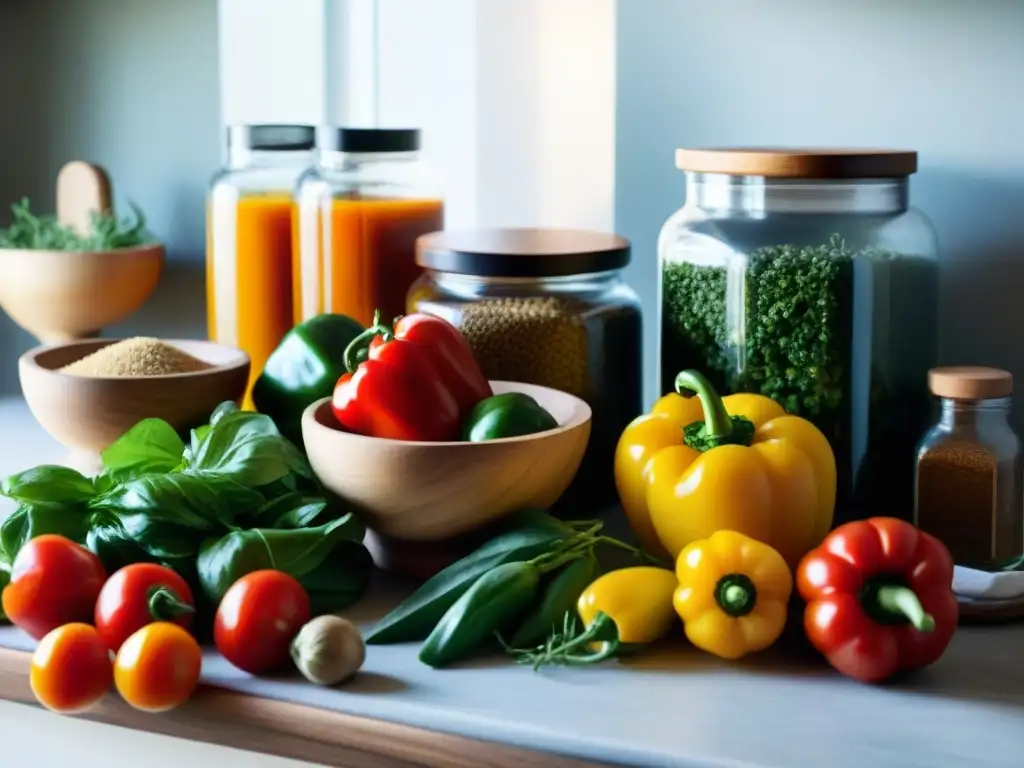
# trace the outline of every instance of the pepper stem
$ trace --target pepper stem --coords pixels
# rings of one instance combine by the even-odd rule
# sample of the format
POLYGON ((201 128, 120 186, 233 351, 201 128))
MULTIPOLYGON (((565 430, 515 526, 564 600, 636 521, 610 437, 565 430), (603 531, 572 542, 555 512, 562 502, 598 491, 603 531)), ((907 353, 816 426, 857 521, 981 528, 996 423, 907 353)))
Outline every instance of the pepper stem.
POLYGON ((750 445, 754 432, 754 424, 747 419, 739 416, 730 416, 725 407, 723 400, 705 376, 696 370, 688 369, 677 374, 675 385, 676 392, 687 399, 696 396, 700 399, 704 418, 702 422, 696 422, 684 428, 684 442, 693 449, 703 452, 724 444, 750 445))
POLYGON ((172 621, 181 616, 196 612, 194 607, 180 600, 174 591, 167 587, 159 586, 150 589, 149 593, 148 606, 150 614, 156 621, 172 621))
POLYGON ((346 370, 350 373, 355 373, 360 363, 365 359, 370 344, 376 336, 381 336, 387 341, 391 334, 391 328, 380 323, 380 310, 375 310, 372 324, 352 340, 345 349, 342 357, 346 370))
POLYGON ((886 585, 878 588, 876 595, 877 604, 880 609, 891 615, 905 618, 918 631, 926 633, 933 631, 935 627, 935 622, 933 617, 925 611, 916 593, 908 587, 897 585, 886 585))
POLYGON ((747 615, 755 608, 757 600, 757 590, 751 579, 744 574, 729 574, 722 577, 717 583, 715 590, 715 599, 721 610, 731 617, 737 618, 747 615))

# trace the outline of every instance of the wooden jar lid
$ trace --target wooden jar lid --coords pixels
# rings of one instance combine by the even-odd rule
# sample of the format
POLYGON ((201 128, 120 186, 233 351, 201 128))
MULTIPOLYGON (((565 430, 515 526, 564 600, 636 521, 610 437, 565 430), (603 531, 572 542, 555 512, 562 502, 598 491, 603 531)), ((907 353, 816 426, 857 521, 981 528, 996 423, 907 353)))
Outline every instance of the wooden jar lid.
POLYGON ((832 179, 881 178, 905 177, 917 171, 917 152, 901 150, 853 149, 720 148, 698 149, 677 149, 675 157, 677 169, 688 171, 743 176, 757 176, 777 178, 832 179))
POLYGON ((953 399, 974 400, 1000 398, 1010 396, 1013 390, 1013 378, 1011 373, 1002 369, 964 366, 965 367, 944 367, 931 369, 928 376, 928 387, 935 396, 953 399))

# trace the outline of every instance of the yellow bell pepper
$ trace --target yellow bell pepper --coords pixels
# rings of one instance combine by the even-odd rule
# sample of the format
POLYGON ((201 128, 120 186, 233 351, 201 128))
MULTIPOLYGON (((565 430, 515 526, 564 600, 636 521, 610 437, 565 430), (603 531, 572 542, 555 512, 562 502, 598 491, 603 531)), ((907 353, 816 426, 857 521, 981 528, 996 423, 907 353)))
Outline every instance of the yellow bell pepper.
POLYGON ((700 372, 684 370, 676 379, 676 391, 661 398, 650 413, 635 419, 622 433, 615 454, 615 480, 623 508, 643 547, 653 554, 676 557, 688 543, 706 538, 718 530, 736 530, 773 546, 793 568, 831 529, 836 497, 836 469, 834 456, 826 438, 811 422, 787 414, 778 403, 761 395, 742 393, 721 398, 700 372))
POLYGON ((521 661, 532 663, 537 667, 550 663, 573 665, 593 664, 659 640, 669 633, 675 622, 673 599, 678 584, 676 574, 671 570, 649 566, 637 566, 612 571, 600 576, 584 590, 577 602, 577 611, 583 623, 582 631, 568 631, 550 641, 544 648, 534 651, 516 651, 521 661), (589 653, 578 653, 587 648, 589 653))
POLYGON ((749 653, 766 649, 776 641, 784 629, 793 582, 791 571, 780 554, 769 546, 736 532, 723 530, 716 533, 706 540, 691 543, 681 552, 676 565, 676 574, 679 584, 674 597, 675 610, 684 623, 686 635, 695 646, 726 659, 735 660, 749 653))

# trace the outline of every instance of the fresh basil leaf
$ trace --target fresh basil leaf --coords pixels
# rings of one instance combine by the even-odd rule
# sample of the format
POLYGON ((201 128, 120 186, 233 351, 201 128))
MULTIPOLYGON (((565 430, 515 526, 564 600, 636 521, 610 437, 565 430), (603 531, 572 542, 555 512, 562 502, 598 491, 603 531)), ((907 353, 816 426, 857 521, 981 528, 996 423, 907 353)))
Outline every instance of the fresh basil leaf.
POLYGON ((147 418, 136 424, 102 452, 102 460, 106 472, 116 478, 129 478, 149 473, 170 472, 180 464, 185 447, 183 442, 173 427, 164 420, 157 418, 147 418))
POLYGON ((125 566, 133 563, 150 561, 155 559, 131 538, 115 514, 105 510, 92 513, 85 542, 85 546, 97 555, 104 565, 109 574, 125 566))
POLYGON ((211 414, 209 427, 216 426, 224 416, 241 411, 238 406, 234 401, 224 401, 217 406, 211 414))
POLYGON ((216 476, 199 476, 182 473, 146 475, 121 483, 94 501, 92 507, 112 511, 129 527, 125 520, 127 516, 144 515, 156 522, 166 523, 208 532, 231 527, 236 515, 259 508, 265 502, 261 494, 226 477, 216 476))
POLYGON ((299 579, 310 599, 313 616, 340 611, 359 601, 366 593, 371 583, 374 564, 371 554, 363 544, 357 541, 343 541, 338 543, 318 566, 299 579))
POLYGON ((322 497, 296 492, 280 496, 269 501, 258 511, 255 520, 256 527, 291 529, 304 528, 312 524, 315 519, 327 508, 327 501, 322 497))
POLYGON ((308 478, 314 477, 311 468, 294 445, 281 436, 270 417, 252 412, 234 411, 225 414, 200 441, 188 471, 198 474, 213 473, 225 475, 246 486, 253 488, 271 484, 293 473, 308 478))
MULTIPOLYGON (((10 581, 11 575, 10 571, 4 568, 0 568, 0 592, 1 594, 10 581)), ((9 624, 10 622, 3 610, 0 604, 0 623, 5 624, 9 624)))
POLYGON ((57 534, 81 544, 85 543, 89 525, 88 509, 83 504, 67 503, 36 502, 23 504, 6 518, 0 526, 0 545, 6 562, 12 563, 25 543, 38 536, 45 534, 57 534))
POLYGON ((183 462, 185 467, 191 466, 194 460, 200 444, 203 438, 209 433, 212 428, 208 423, 190 431, 190 443, 185 447, 183 455, 183 462))
POLYGON ((93 497, 96 493, 93 481, 71 468, 57 465, 43 465, 10 476, 0 483, 0 494, 23 503, 45 502, 56 503, 84 501, 93 497))
POLYGON ((218 539, 208 539, 203 544, 196 563, 204 594, 216 605, 231 585, 241 577, 254 571, 266 569, 280 570, 299 579, 319 566, 339 542, 347 540, 361 540, 363 527, 353 515, 349 514, 323 526, 294 530, 265 528, 234 531, 218 539))
POLYGON ((117 518, 125 533, 140 549, 158 561, 194 558, 200 550, 204 534, 196 529, 153 518, 145 512, 117 514, 117 518))

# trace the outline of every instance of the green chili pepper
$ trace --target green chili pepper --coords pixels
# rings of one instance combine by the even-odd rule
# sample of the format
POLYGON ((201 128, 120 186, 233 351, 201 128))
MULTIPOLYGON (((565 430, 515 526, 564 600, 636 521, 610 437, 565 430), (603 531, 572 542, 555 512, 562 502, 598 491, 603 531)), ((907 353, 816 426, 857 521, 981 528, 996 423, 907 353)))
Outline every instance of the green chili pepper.
POLYGON ((301 419, 303 411, 314 401, 331 395, 340 376, 346 372, 343 353, 350 342, 364 330, 361 324, 348 316, 337 314, 322 314, 299 324, 286 333, 279 345, 271 354, 253 387, 252 398, 256 409, 274 420, 282 434, 302 448, 301 419))
POLYGON ((509 392, 484 399, 475 405, 464 421, 462 429, 462 440, 475 442, 533 434, 552 429, 558 426, 556 419, 540 405, 534 398, 524 393, 516 392, 509 392))
POLYGON ((529 607, 539 590, 541 569, 530 562, 513 562, 498 566, 479 578, 448 610, 421 647, 418 660, 432 667, 442 667, 464 658, 475 650, 486 640, 515 622, 529 607))
POLYGON ((470 554, 433 576, 398 606, 381 619, 363 640, 368 644, 384 644, 424 640, 452 605, 480 578, 496 567, 506 563, 526 561, 552 551, 572 535, 572 530, 555 520, 553 524, 546 521, 544 513, 529 513, 534 519, 495 537, 470 554))
POLYGON ((598 563, 592 552, 564 566, 543 590, 542 598, 527 615, 513 636, 509 644, 512 648, 524 648, 536 646, 544 642, 553 631, 562 627, 567 613, 574 613, 578 599, 587 586, 597 577, 599 569, 598 563))

